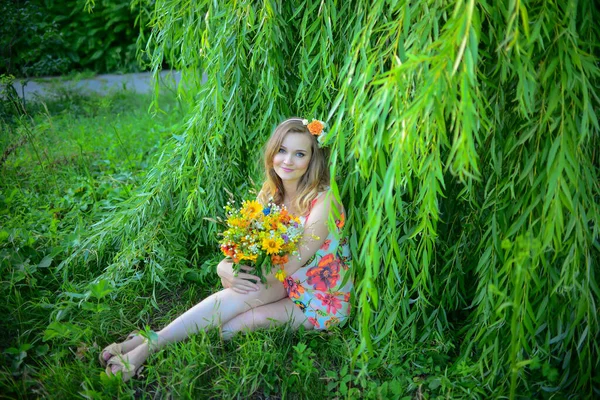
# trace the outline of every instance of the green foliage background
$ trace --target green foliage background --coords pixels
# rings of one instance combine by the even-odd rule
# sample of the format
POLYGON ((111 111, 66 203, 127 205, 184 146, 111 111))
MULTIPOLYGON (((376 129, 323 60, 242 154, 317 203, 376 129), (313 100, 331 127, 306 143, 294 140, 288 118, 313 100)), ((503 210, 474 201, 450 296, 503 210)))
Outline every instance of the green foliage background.
POLYGON ((166 61, 184 73, 179 97, 191 110, 138 193, 121 204, 111 217, 101 222, 59 267, 65 282, 74 277, 74 266, 84 261, 115 287, 170 287, 182 270, 203 265, 201 273, 210 274, 217 228, 202 218, 218 215, 229 191, 242 194, 252 186, 249 177, 259 181, 257 150, 280 119, 292 115, 328 120, 332 155, 333 188, 347 206, 357 286, 354 327, 361 333, 354 360, 364 376, 396 356, 399 342, 448 343, 447 352, 458 357, 457 365, 473 364, 488 394, 516 397, 518 391, 534 396, 565 391, 588 397, 600 394, 598 304, 600 293, 596 280, 600 263, 599 225, 600 217, 598 91, 599 12, 592 1, 566 2, 530 1, 304 1, 199 1, 182 4, 174 0, 157 0, 151 19, 152 30, 146 50, 156 71, 166 61), (200 70, 209 78, 203 84, 200 70))
POLYGON ((138 61, 136 41, 148 31, 145 25, 151 4, 142 6, 126 0, 99 0, 93 8, 87 6, 87 0, 16 0, 1 2, 0 12, 3 16, 3 22, 0 26, 0 73, 10 74, 20 77, 32 77, 52 75, 59 75, 78 70, 91 70, 98 73, 107 72, 134 72, 145 68, 143 55, 138 61))

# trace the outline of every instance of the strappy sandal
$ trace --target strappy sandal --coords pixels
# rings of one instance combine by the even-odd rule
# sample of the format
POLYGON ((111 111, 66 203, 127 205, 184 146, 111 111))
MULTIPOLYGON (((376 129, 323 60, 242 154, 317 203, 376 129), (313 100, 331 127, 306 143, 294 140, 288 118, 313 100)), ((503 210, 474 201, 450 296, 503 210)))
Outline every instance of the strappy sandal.
MULTIPOLYGON (((106 352, 110 354, 112 359, 115 356, 122 355, 123 351, 122 350, 122 343, 112 343, 103 349, 99 354, 99 361, 102 366, 107 366, 107 360, 104 359, 103 354, 106 352)), ((130 340, 137 336, 139 331, 137 330, 132 331, 123 342, 130 340)))
POLYGON ((136 367, 135 365, 123 359, 124 358, 120 355, 112 357, 108 361, 105 370, 106 373, 109 377, 114 376, 121 370, 123 382, 126 382, 138 374, 141 370, 143 366, 136 367), (115 372, 112 370, 112 366, 117 366, 121 368, 115 372))

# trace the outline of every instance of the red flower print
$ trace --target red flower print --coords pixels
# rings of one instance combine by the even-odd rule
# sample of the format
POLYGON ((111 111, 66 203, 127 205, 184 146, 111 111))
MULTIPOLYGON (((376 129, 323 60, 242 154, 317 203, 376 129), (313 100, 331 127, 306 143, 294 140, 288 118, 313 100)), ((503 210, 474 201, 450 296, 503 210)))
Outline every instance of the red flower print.
POLYGON ((319 324, 318 320, 312 317, 308 317, 308 319, 316 328, 320 328, 320 324, 319 324))
POLYGON ((340 269, 340 261, 335 258, 333 254, 328 254, 319 260, 318 265, 309 269, 306 274, 308 284, 313 285, 314 289, 322 291, 325 291, 329 288, 334 287, 340 277, 339 273, 340 269))
POLYGON ((321 300, 322 305, 326 306, 327 308, 327 313, 330 314, 336 314, 338 309, 339 309, 343 306, 342 305, 339 299, 332 295, 328 293, 324 295, 317 293, 316 296, 317 299, 321 300))
POLYGON ((346 292, 344 295, 344 302, 349 302, 350 300, 350 292, 346 292))
POLYGON ((330 239, 327 239, 323 244, 320 249, 325 251, 329 250, 329 248, 331 241, 330 239))
POLYGON ((301 294, 305 292, 305 288, 301 285, 299 281, 294 281, 294 279, 293 278, 288 276, 283 282, 284 286, 287 291, 289 297, 292 298, 299 298, 301 294))

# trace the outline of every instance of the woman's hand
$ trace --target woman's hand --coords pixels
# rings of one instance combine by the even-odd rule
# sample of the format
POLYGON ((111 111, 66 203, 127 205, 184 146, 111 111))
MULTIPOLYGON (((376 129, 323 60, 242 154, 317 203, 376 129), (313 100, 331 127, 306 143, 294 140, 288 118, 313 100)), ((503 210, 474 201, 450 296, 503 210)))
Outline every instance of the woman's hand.
POLYGON ((260 278, 248 272, 255 270, 251 267, 242 265, 240 269, 245 272, 239 272, 236 277, 234 274, 231 260, 222 260, 217 269, 217 272, 220 277, 224 287, 228 287, 237 293, 246 294, 249 292, 258 291, 260 288, 256 282, 260 282, 260 278))

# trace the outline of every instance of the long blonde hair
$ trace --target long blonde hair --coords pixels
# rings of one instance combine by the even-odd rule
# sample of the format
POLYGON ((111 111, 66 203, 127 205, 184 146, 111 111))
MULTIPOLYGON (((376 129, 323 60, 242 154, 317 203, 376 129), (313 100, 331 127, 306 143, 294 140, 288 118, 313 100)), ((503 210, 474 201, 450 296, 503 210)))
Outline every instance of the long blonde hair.
POLYGON ((312 200, 329 185, 328 151, 318 146, 317 138, 311 134, 300 118, 294 117, 284 121, 277 126, 266 144, 264 155, 265 181, 258 195, 258 201, 265 205, 271 198, 277 204, 282 204, 284 199, 284 189, 282 181, 273 168, 273 159, 279 150, 285 137, 289 133, 299 133, 304 134, 311 138, 311 158, 307 170, 298 183, 297 193, 292 206, 302 215, 306 215, 309 211, 312 200))

